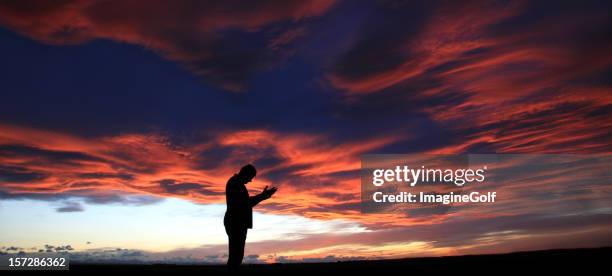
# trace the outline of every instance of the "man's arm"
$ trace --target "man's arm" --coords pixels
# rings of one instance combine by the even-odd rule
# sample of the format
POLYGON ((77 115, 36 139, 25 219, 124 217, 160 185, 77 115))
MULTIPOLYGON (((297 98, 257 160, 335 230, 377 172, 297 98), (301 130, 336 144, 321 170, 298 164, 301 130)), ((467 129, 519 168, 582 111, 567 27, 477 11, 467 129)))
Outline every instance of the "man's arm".
POLYGON ((251 207, 253 207, 260 203, 260 202, 270 198, 277 190, 276 186, 268 190, 268 186, 266 186, 263 191, 259 194, 254 196, 249 197, 249 203, 251 207))

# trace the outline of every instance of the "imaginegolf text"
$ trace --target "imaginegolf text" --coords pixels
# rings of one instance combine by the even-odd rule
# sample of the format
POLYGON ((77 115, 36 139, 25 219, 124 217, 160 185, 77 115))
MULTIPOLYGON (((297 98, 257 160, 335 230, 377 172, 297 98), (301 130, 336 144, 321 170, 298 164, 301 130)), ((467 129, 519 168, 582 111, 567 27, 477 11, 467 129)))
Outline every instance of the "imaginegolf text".
POLYGON ((390 195, 379 192, 375 192, 373 195, 373 201, 379 203, 394 203, 398 202, 403 203, 441 203, 446 205, 452 203, 491 203, 495 202, 496 192, 489 192, 485 194, 481 194, 478 192, 472 192, 468 194, 455 194, 451 192, 447 194, 429 194, 422 192, 415 194, 408 192, 403 192, 396 194, 390 195))

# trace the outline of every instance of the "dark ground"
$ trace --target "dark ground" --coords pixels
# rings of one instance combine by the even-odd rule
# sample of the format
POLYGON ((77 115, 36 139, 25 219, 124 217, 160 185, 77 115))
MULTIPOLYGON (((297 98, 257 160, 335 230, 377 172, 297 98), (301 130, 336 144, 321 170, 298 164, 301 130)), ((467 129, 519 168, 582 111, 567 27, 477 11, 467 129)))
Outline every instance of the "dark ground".
MULTIPOLYGON (((522 252, 504 254, 417 258, 368 261, 353 261, 329 263, 270 264, 244 265, 239 274, 264 274, 313 273, 325 272, 330 273, 367 273, 373 276, 381 276, 385 274, 402 275, 420 273, 449 273, 449 275, 460 275, 476 273, 481 274, 504 274, 508 272, 517 272, 529 274, 536 271, 543 272, 547 275, 559 272, 573 272, 609 275, 612 264, 612 247, 592 249, 568 249, 522 252)), ((150 265, 80 264, 70 264, 70 271, 89 272, 113 272, 117 271, 136 272, 182 272, 195 273, 203 275, 215 275, 227 272, 225 266, 213 265, 168 265, 154 264, 150 265)))

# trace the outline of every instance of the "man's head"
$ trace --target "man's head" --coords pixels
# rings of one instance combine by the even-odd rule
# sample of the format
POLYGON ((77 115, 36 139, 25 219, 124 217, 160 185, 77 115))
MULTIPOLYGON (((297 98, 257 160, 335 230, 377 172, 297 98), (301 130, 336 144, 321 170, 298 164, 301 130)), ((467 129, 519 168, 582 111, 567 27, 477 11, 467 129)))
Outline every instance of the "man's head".
POLYGON ((254 166, 250 164, 246 164, 248 165, 243 166, 238 174, 238 175, 244 184, 251 182, 251 181, 256 175, 256 170, 254 166))

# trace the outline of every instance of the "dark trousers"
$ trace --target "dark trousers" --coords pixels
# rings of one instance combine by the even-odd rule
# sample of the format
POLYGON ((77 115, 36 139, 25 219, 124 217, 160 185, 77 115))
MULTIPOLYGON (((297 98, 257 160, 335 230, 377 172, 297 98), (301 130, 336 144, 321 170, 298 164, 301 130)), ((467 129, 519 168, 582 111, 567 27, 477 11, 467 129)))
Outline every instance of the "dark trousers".
POLYGON ((225 226, 225 229, 228 236, 229 244, 229 255, 227 263, 228 267, 235 268, 239 267, 242 262, 244 254, 245 243, 247 234, 247 228, 243 227, 231 227, 225 226))

